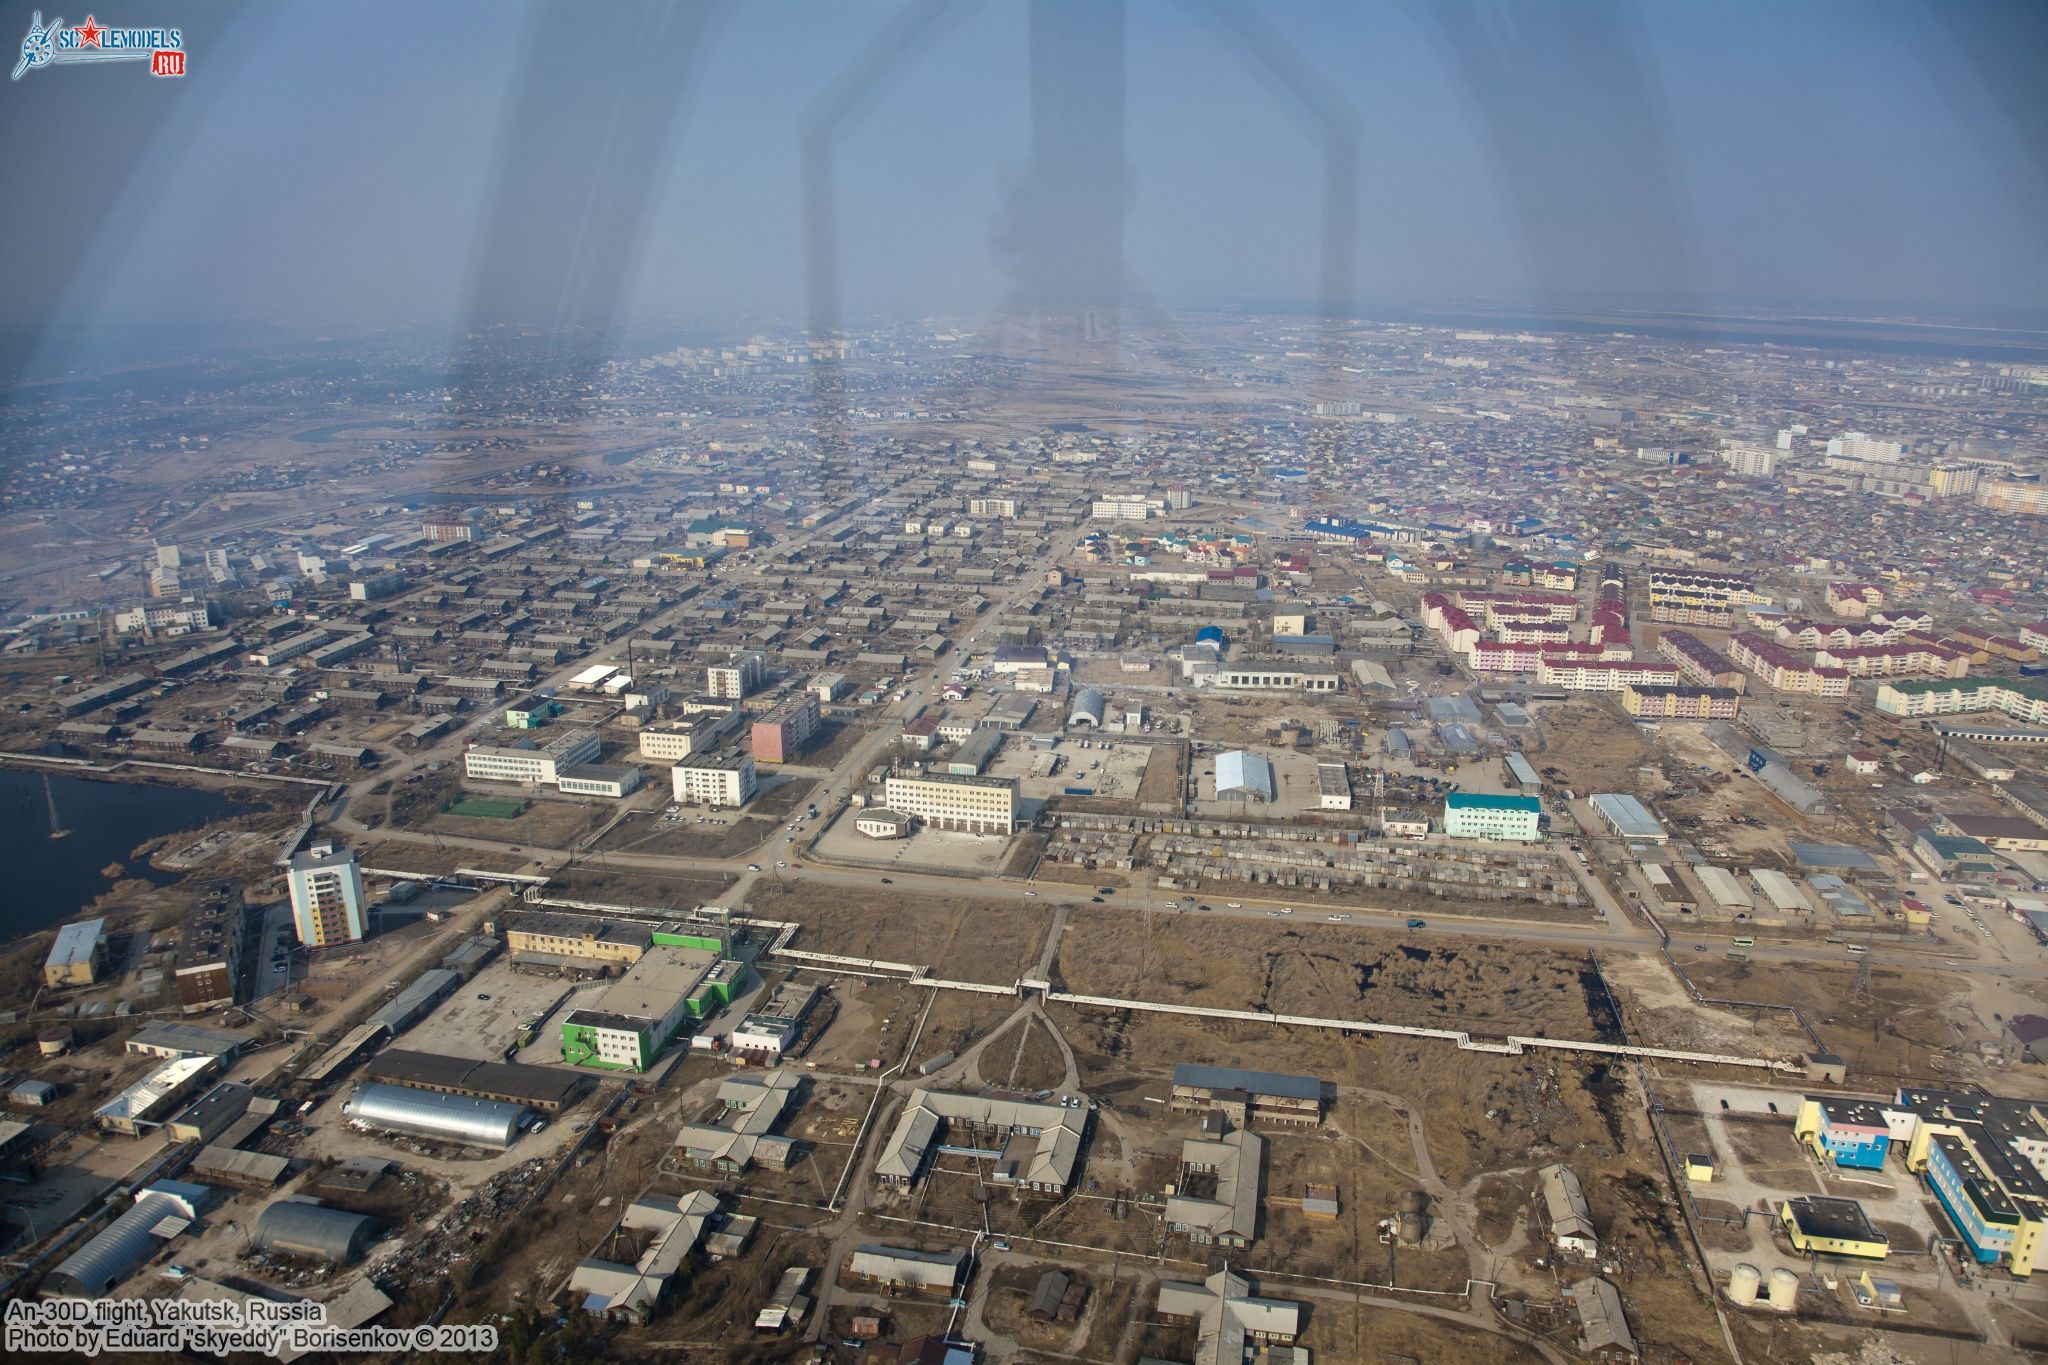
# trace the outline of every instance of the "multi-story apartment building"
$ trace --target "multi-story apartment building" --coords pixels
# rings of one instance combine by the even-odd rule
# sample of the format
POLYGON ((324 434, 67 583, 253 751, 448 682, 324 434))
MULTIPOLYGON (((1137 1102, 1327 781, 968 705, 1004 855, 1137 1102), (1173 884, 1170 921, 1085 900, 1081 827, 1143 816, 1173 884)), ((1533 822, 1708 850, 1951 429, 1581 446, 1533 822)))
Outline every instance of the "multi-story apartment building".
POLYGON ((1730 638, 1728 651, 1731 658, 1767 685, 1779 691, 1830 698, 1842 698, 1848 696, 1850 675, 1844 668, 1812 664, 1775 641, 1752 632, 1740 632, 1730 638))
POLYGON ((1856 619, 1866 618, 1871 611, 1882 608, 1885 604, 1886 596, 1882 586, 1863 582, 1836 581, 1829 584, 1826 590, 1826 599, 1829 610, 1840 616, 1856 619))
POLYGON ((735 653, 726 664, 709 666, 706 670, 706 682, 707 694, 715 698, 738 701, 750 696, 761 687, 765 677, 765 664, 762 655, 756 652, 735 653))
POLYGON ((891 776, 884 782, 884 803, 888 808, 913 817, 931 827, 980 834, 1010 835, 1015 829, 1017 812, 1017 785, 1014 779, 987 776, 891 776))
POLYGON ((1732 624, 1737 608, 1766 602, 1770 599, 1756 591, 1749 575, 1682 568, 1652 568, 1647 578, 1652 620, 1661 623, 1724 626, 1732 624))
POLYGON ((801 752, 815 736, 821 724, 821 713, 817 697, 809 691, 783 701, 766 716, 754 722, 751 731, 751 742, 754 759, 759 762, 780 763, 789 761, 801 752))
POLYGON ((1746 676, 1735 663, 1688 631, 1670 630, 1663 632, 1658 644, 1658 654, 1676 664, 1683 679, 1706 687, 1742 691, 1746 685, 1746 676))
POLYGON ((476 528, 473 522, 466 518, 434 518, 425 520, 422 524, 422 534, 431 542, 470 541, 476 538, 476 528))
POLYGON ((2008 480, 1989 480, 1980 484, 1975 494, 1978 505, 1987 509, 2025 515, 2048 515, 2048 483, 2039 483, 2008 480))
POLYGON ((1970 663, 1967 654, 1933 644, 1910 643, 1859 647, 1823 646, 1815 655, 1816 668, 1841 668, 1852 678, 1908 676, 1930 676, 1944 678, 1962 678, 1968 674, 1970 663))
POLYGON ((1898 643, 1903 637, 1904 631, 1892 623, 1875 621, 1859 623, 1820 622, 1798 618, 1779 621, 1772 631, 1778 643, 1814 649, 1824 646, 1861 647, 1898 643))
POLYGON ((2040 648, 2017 635, 2004 635, 1981 627, 1962 625, 1955 628, 1949 633, 1958 644, 1994 656, 2017 662, 2034 662, 2040 658, 2040 648))
POLYGON ((676 802, 707 804, 714 807, 740 807, 751 801, 757 790, 755 761, 753 756, 735 751, 716 755, 700 754, 687 757, 672 768, 672 794, 676 802))
POLYGON ((367 933, 367 904, 361 872, 351 851, 323 840, 290 857, 287 872, 288 892, 299 943, 317 949, 363 940, 367 933))
POLYGON ((1679 673, 1678 666, 1669 662, 1632 659, 1616 661, 1593 660, 1575 657, 1546 655, 1540 663, 1537 676, 1540 683, 1573 691, 1619 692, 1628 685, 1671 685, 1678 683, 1679 673))
POLYGON ((1150 499, 1135 495, 1104 495, 1096 498, 1091 505, 1091 518, 1097 520, 1120 520, 1143 521, 1149 518, 1154 507, 1150 499))
POLYGON ((465 773, 470 779, 533 785, 557 785, 564 769, 594 762, 602 755, 598 732, 588 729, 566 729, 543 744, 523 744, 506 746, 474 745, 465 752, 465 773))
POLYGON ((1747 442, 1732 441, 1723 443, 1717 455, 1718 460, 1733 473, 1747 477, 1769 478, 1775 474, 1781 453, 1775 447, 1747 442))
POLYGON ((181 1013, 194 1014, 232 1006, 236 1001, 236 983, 242 959, 242 905, 239 897, 229 893, 200 902, 188 912, 173 963, 173 985, 181 1013))
POLYGON ((1018 503, 1014 497, 1000 496, 971 497, 968 502, 968 511, 970 516, 989 518, 1012 518, 1018 516, 1018 503))
POLYGON ((1621 691, 1622 708, 1630 715, 1645 718, 1699 720, 1732 719, 1737 715, 1741 693, 1732 688, 1692 685, 1633 684, 1624 685, 1621 691))
POLYGON ((2048 687, 2035 682, 1995 678, 1951 679, 1882 683, 1877 690, 1876 709, 1885 714, 1914 717, 1996 711, 2029 723, 2048 723, 2048 687))

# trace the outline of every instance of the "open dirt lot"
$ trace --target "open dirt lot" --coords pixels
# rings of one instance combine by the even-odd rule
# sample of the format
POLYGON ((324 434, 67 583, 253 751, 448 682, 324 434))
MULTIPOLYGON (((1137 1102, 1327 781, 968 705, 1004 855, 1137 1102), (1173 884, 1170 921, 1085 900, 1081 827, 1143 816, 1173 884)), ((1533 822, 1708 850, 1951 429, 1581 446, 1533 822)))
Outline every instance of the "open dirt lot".
POLYGON ((971 886, 963 885, 959 899, 896 893, 896 888, 846 888, 816 884, 787 884, 758 880, 747 894, 746 912, 769 919, 799 921, 804 927, 792 946, 805 950, 930 965, 937 976, 1009 985, 1034 965, 1046 933, 1050 911, 1031 907, 975 904, 971 886))
POLYGON ((1655 755, 1630 718, 1611 702, 1584 700, 1543 708, 1541 716, 1545 740, 1539 767, 1555 767, 1562 773, 1561 784, 1577 793, 1637 790, 1639 766, 1656 762, 1655 755))
POLYGON ((719 874, 659 871, 586 862, 551 875, 546 890, 548 895, 654 909, 687 910, 700 905, 717 903, 726 889, 732 885, 732 880, 719 874))
POLYGON ((1158 1001, 1466 1029, 1479 1033, 1548 1033, 1554 1036, 1591 1039, 1598 1037, 1581 976, 1583 961, 1564 954, 1463 942, 1453 946, 1419 946, 1415 935, 1319 922, 1275 923, 1188 916, 1151 916, 1111 907, 1072 910, 1055 969, 1071 991, 1158 1001))
MULTIPOLYGON (((1503 1337, 1417 1313, 1317 1299, 1311 1305, 1300 1344, 1311 1350, 1313 1359, 1355 1362, 1359 1365, 1405 1365, 1409 1362, 1427 1362, 1431 1365, 1538 1365, 1544 1358, 1532 1349, 1503 1337)), ((1285 1298, 1288 1289, 1281 1283, 1261 1287, 1261 1292, 1285 1298)))
MULTIPOLYGON (((1857 994, 1854 969, 1814 964, 1787 966, 1726 960, 1705 955, 1709 960, 1682 965, 1703 995, 1801 1006, 1829 1048, 1847 1060, 1851 1076, 1914 1077, 1948 1080, 1974 1079, 1982 1074, 1973 1050, 1979 1042, 1996 1041, 1967 1008, 1968 987, 1961 977, 1880 967, 1871 970, 1868 994, 1857 994)), ((1790 1017, 1785 1011, 1766 1011, 1760 1027, 1784 1029, 1790 1017)))

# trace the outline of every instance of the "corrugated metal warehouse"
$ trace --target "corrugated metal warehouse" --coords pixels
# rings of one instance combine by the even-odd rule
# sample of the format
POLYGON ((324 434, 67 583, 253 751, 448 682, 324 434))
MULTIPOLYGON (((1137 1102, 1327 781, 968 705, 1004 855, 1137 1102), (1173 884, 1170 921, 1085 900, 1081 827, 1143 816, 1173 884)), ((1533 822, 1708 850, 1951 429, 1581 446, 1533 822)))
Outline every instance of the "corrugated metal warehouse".
POLYGON ((500 1149, 510 1147, 532 1111, 522 1104, 417 1090, 391 1084, 359 1083, 344 1108, 351 1120, 381 1129, 435 1139, 500 1149))
POLYGON ((256 1221, 251 1246, 257 1250, 346 1265, 359 1258, 375 1236, 375 1222, 367 1216, 302 1200, 284 1199, 266 1206, 256 1221))

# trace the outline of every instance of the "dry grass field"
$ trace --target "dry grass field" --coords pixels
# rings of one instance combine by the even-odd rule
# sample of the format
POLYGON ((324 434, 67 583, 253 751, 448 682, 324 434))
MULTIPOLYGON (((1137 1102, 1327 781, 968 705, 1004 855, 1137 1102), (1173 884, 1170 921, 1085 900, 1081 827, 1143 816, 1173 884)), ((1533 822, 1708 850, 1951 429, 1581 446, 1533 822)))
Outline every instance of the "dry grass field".
POLYGON ((804 950, 929 965, 936 975, 1009 986, 1035 963, 1048 927, 1049 911, 1032 906, 974 904, 968 886, 958 898, 904 894, 893 888, 842 887, 812 883, 783 883, 765 879, 755 883, 746 896, 746 913, 771 919, 799 921, 804 927, 793 946, 804 950))
POLYGON ((1460 1029, 1480 1034, 1537 1034, 1592 1040, 1598 1036, 1581 975, 1586 963, 1568 954, 1464 942, 1426 947, 1414 942, 1416 935, 1293 917, 1287 922, 1194 916, 1146 916, 1115 908, 1087 906, 1072 910, 1056 961, 1056 976, 1075 993, 1124 996, 1154 1001, 1460 1029))

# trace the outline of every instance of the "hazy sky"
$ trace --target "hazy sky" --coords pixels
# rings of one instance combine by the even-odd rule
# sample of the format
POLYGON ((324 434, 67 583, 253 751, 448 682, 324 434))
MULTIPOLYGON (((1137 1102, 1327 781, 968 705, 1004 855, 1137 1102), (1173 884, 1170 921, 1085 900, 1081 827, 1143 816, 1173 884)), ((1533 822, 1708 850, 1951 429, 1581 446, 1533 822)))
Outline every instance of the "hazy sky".
MULTIPOLYGON (((287 5, 115 0, 98 21, 182 27, 191 74, 161 81, 130 65, 42 69, 0 89, 0 326, 229 320, 338 327, 470 320, 705 322, 804 315, 810 304, 801 150, 808 125, 835 177, 830 240, 846 314, 981 314, 1016 300, 1026 269, 1100 268, 1171 309, 1232 296, 1313 300, 1324 285, 1325 225, 1347 223, 1360 303, 1491 299, 1554 306, 1915 312, 2041 323, 2048 312, 2048 7, 2037 3, 1572 3, 1568 0, 1259 5, 1251 34, 1221 6, 1138 0, 1122 12, 1066 0, 918 6, 771 2, 706 6, 323 3, 287 5), (1355 213, 1326 215, 1326 168, 1355 171, 1355 213)), ((34 6, 4 6, 10 55, 34 6)))

